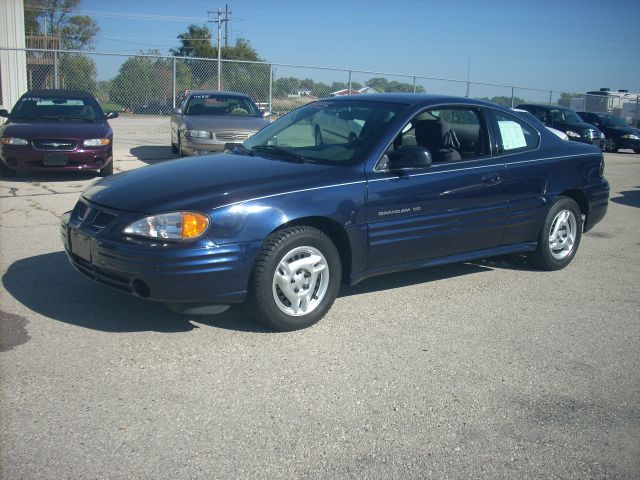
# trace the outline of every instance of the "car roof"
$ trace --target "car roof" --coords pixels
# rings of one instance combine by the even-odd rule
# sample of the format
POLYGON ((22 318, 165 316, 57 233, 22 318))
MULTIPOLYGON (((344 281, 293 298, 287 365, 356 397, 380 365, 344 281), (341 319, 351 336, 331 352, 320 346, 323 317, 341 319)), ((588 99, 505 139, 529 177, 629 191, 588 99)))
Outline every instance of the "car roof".
POLYGON ((546 109, 550 110, 553 109, 558 109, 571 110, 570 108, 553 105, 543 104, 533 104, 527 103, 525 104, 520 104, 515 107, 516 108, 530 107, 534 107, 546 109))
POLYGON ((588 114, 598 116, 614 116, 612 115, 607 113, 599 112, 593 112, 579 111, 575 113, 582 114, 588 114))
POLYGON ((323 100, 339 101, 354 100, 358 100, 378 102, 397 103, 415 106, 420 105, 424 106, 444 104, 451 104, 487 106, 505 108, 501 106, 490 102, 464 97, 444 95, 430 94, 402 93, 377 93, 371 94, 344 95, 324 98, 323 100))
POLYGON ((62 89, 34 89, 26 92, 23 96, 41 97, 45 96, 55 98, 63 98, 70 97, 81 98, 96 99, 93 95, 85 91, 80 90, 62 89))

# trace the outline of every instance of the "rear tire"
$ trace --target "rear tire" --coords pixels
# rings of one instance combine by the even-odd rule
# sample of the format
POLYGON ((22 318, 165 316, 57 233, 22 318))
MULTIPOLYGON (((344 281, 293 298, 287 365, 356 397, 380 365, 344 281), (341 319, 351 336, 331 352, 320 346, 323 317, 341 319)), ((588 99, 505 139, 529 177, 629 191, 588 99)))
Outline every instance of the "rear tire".
POLYGON ((559 197, 550 209, 539 234, 537 248, 531 256, 532 261, 540 268, 544 270, 559 270, 567 266, 573 259, 578 249, 583 228, 582 221, 582 212, 575 201, 567 197, 559 197))
POLYGON ((183 157, 184 155, 183 151, 182 151, 180 138, 178 138, 177 152, 178 156, 179 157, 183 157))
POLYGON ((336 298, 341 282, 341 266, 339 253, 330 238, 322 232, 308 225, 288 228, 275 232, 267 238, 255 261, 249 285, 247 304, 250 311, 259 321, 273 329, 281 331, 291 331, 308 327, 318 322, 328 311, 336 298))

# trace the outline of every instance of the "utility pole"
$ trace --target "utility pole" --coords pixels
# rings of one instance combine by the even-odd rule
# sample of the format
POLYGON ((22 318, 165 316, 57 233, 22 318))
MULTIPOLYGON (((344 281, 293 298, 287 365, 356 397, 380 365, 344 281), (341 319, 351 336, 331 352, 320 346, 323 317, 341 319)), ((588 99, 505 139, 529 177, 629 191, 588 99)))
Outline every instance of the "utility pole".
MULTIPOLYGON (((223 20, 221 17, 223 12, 219 7, 217 11, 207 11, 207 14, 216 13, 217 15, 217 19, 212 21, 217 24, 217 43, 218 63, 217 67, 218 85, 218 90, 222 89, 221 80, 221 28, 223 21, 225 25, 225 37, 227 34, 227 24, 229 20, 227 16, 231 13, 228 9, 228 4, 225 11, 225 17, 223 20)), ((226 43, 225 46, 229 46, 226 43)))
POLYGON ((224 19, 225 25, 225 47, 229 47, 229 34, 228 29, 229 19, 229 15, 232 13, 229 11, 229 7, 227 3, 225 6, 225 21, 224 19))

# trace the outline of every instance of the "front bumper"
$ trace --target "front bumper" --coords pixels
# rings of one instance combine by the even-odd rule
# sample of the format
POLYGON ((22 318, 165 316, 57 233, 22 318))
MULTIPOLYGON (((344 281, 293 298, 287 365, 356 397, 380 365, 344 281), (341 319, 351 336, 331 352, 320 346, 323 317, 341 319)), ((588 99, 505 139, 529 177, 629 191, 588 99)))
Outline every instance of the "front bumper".
POLYGON ((596 146, 602 150, 604 149, 604 139, 600 138, 593 138, 581 136, 580 138, 569 137, 570 140, 575 141, 582 143, 591 144, 596 146))
POLYGON ((7 167, 18 170, 41 171, 99 171, 113 161, 112 147, 89 149, 78 148, 72 151, 52 151, 36 150, 30 145, 21 146, 7 145, 2 145, 0 152, 0 159, 7 167))
POLYGON ((245 300, 248 281, 254 259, 260 247, 259 243, 245 243, 217 245, 207 239, 188 244, 172 243, 155 243, 150 241, 127 238, 120 233, 122 226, 129 220, 119 221, 127 215, 117 216, 111 223, 111 227, 97 228, 94 221, 87 221, 87 217, 98 218, 100 214, 89 214, 83 221, 77 216, 77 208, 62 215, 60 234, 66 253, 72 264, 79 272, 97 282, 129 294, 156 301, 182 303, 239 303, 245 300))
POLYGON ((255 131, 217 131, 212 133, 212 138, 187 137, 181 132, 181 147, 184 154, 191 155, 196 155, 214 153, 224 151, 226 143, 240 143, 246 140, 256 133, 255 131))
POLYGON ((627 139, 620 137, 620 138, 615 140, 615 144, 616 148, 621 149, 631 149, 635 150, 640 149, 640 140, 631 139, 627 139))
POLYGON ((183 154, 188 155, 200 155, 214 153, 218 153, 224 151, 225 143, 209 143, 204 141, 200 142, 189 140, 182 140, 181 147, 183 154))

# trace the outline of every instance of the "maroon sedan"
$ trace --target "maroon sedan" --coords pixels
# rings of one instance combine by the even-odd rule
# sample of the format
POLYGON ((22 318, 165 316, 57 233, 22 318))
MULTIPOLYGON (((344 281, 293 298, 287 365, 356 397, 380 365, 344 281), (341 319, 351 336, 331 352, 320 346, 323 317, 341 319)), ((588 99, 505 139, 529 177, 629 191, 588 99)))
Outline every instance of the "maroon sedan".
POLYGON ((17 170, 44 171, 93 171, 105 176, 113 173, 113 155, 112 151, 113 131, 106 120, 118 117, 117 113, 104 114, 96 99, 88 92, 69 90, 30 90, 20 98, 10 113, 5 110, 0 110, 0 116, 9 118, 0 128, 0 172, 3 177, 15 176, 17 170))

